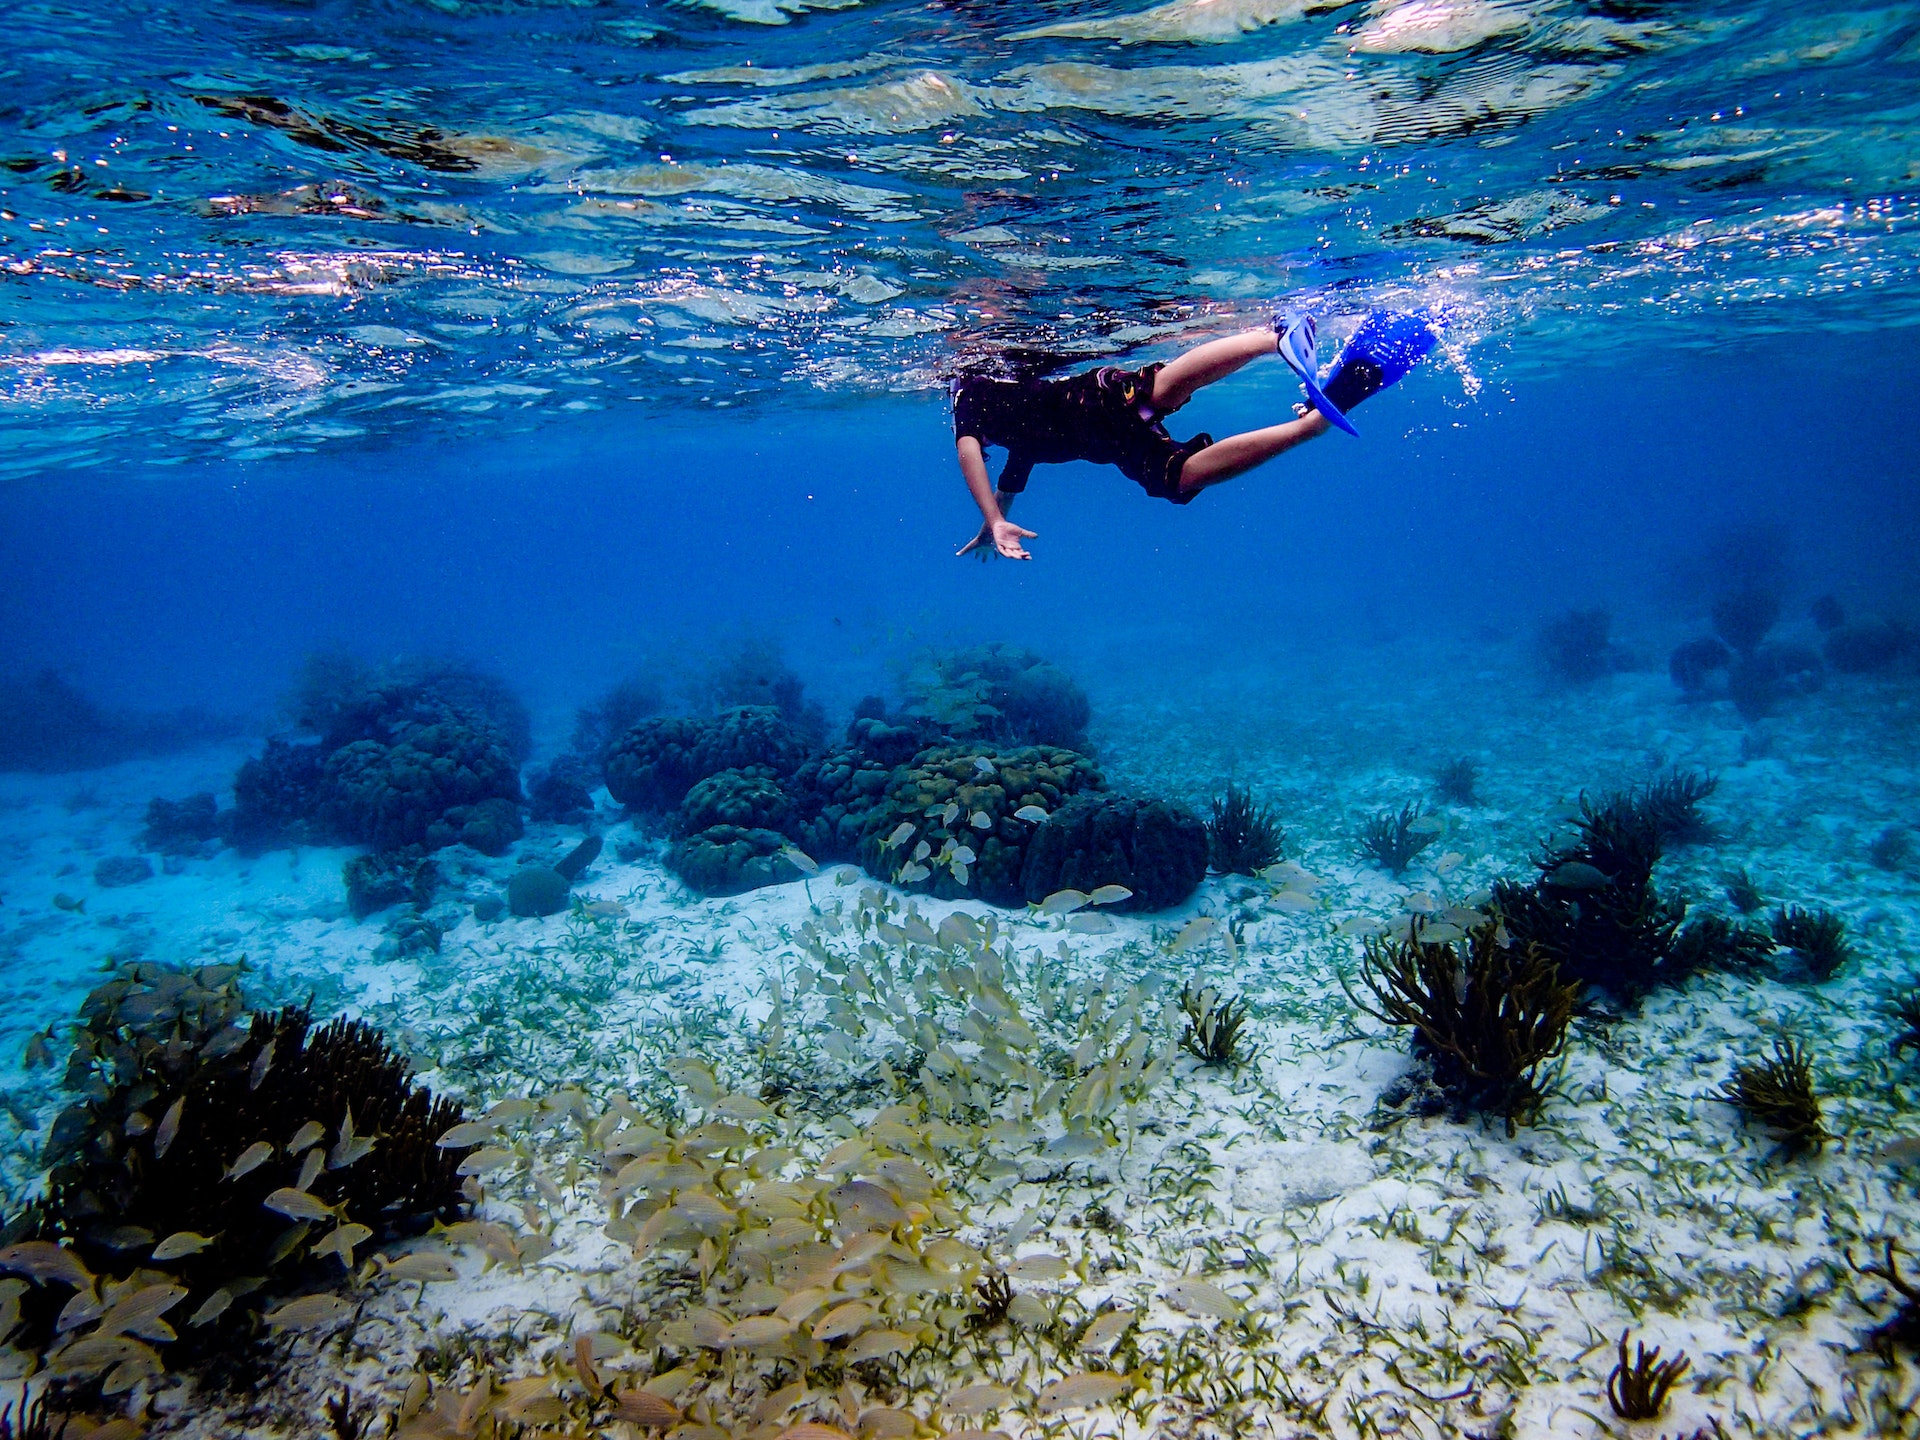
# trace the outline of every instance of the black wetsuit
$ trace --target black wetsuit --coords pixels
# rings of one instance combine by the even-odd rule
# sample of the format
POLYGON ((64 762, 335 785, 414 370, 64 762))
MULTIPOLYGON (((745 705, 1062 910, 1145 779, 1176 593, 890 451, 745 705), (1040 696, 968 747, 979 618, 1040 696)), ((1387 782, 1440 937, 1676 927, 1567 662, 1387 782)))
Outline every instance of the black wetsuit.
POLYGON ((1199 491, 1179 488, 1185 460, 1214 442, 1206 433, 1180 443, 1171 437, 1151 403, 1155 377, 1162 365, 1155 363, 1138 370, 1105 367, 1060 379, 1010 381, 970 378, 958 382, 953 395, 956 439, 971 435, 984 446, 999 445, 1009 452, 996 488, 1007 495, 1023 492, 1034 464, 1080 461, 1115 465, 1151 495, 1179 504, 1189 503, 1199 491))

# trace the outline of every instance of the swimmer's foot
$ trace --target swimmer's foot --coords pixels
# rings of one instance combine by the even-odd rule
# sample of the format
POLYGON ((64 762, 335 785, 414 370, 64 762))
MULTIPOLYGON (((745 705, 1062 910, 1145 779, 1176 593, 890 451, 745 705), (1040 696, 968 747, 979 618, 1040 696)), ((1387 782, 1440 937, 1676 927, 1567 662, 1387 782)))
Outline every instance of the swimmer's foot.
POLYGON ((1370 311, 1349 340, 1323 387, 1308 386, 1309 396, 1330 422, 1351 434, 1358 433, 1346 416, 1352 408, 1405 376, 1437 343, 1438 338, 1426 317, 1406 312, 1370 311))

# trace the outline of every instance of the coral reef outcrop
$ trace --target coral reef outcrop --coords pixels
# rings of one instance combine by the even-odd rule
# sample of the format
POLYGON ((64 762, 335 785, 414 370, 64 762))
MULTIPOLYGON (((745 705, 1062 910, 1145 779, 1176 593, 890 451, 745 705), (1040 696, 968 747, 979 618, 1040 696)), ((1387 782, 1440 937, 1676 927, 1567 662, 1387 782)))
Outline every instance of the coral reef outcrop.
POLYGON ((1020 875, 1024 898, 1035 904, 1058 890, 1074 889, 1089 893, 1107 885, 1122 885, 1134 893, 1112 909, 1146 911, 1166 909, 1187 899, 1206 877, 1209 852, 1207 826, 1194 811, 1163 801, 1104 794, 1082 794, 1068 800, 1033 829, 1020 875))

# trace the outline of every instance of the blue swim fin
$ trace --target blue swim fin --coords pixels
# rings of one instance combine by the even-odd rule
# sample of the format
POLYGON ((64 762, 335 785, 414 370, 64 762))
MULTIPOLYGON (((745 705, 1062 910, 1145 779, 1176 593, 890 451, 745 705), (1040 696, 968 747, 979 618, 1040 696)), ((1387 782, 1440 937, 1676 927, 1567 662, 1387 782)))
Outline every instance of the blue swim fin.
POLYGON ((1345 414, 1356 405, 1406 376, 1439 341, 1431 319, 1419 312, 1370 311, 1348 341, 1324 386, 1317 392, 1309 386, 1309 396, 1330 422, 1352 434, 1358 434, 1345 414))
POLYGON ((1310 402, 1334 424, 1352 434, 1358 433, 1322 391, 1318 380, 1317 335, 1316 322, 1310 314, 1287 312, 1284 317, 1276 315, 1274 328, 1280 333, 1276 351, 1302 383, 1310 402))

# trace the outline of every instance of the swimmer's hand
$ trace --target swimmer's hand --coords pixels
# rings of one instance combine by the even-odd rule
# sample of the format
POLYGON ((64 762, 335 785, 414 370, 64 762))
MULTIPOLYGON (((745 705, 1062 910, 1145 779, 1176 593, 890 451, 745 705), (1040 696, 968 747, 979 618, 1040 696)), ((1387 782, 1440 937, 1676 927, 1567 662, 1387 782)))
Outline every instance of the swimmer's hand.
POLYGON ((998 521, 984 524, 976 535, 955 554, 960 557, 982 547, 992 545, 992 550, 983 550, 982 559, 990 558, 994 552, 1009 559, 1028 560, 1033 558, 1021 543, 1022 539, 1037 538, 1037 533, 1023 528, 1004 518, 998 521))

